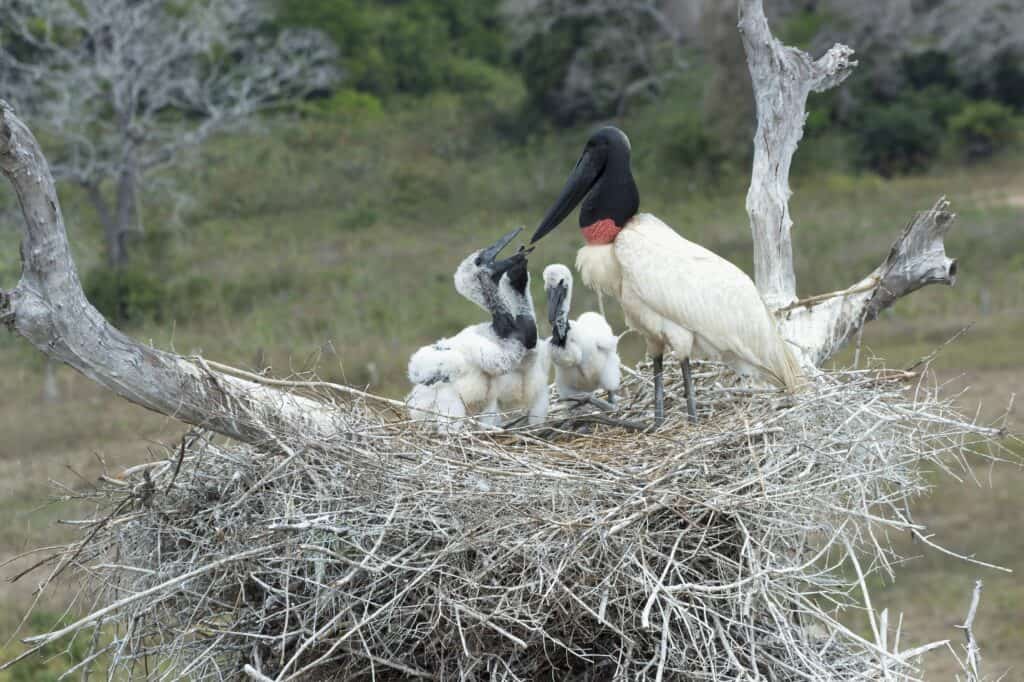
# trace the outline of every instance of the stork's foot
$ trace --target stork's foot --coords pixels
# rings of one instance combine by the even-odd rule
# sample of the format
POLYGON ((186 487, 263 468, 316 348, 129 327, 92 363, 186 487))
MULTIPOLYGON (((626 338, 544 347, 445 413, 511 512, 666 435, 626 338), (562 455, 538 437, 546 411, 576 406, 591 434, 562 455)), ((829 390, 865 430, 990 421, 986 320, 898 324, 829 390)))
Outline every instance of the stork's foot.
POLYGON ((609 404, 613 406, 613 407, 617 405, 617 397, 614 391, 609 390, 607 393, 607 400, 609 404))
POLYGON ((682 371, 684 380, 686 401, 687 401, 687 411, 690 423, 697 423, 697 418, 694 385, 693 384, 691 367, 689 358, 682 360, 682 371))
POLYGON ((572 408, 580 407, 584 405, 588 405, 604 411, 611 412, 618 410, 613 402, 608 402, 591 393, 579 393, 571 395, 563 400, 570 403, 572 408))
POLYGON ((613 412, 617 409, 614 403, 603 400, 594 395, 588 395, 586 401, 589 404, 603 411, 609 412, 613 412))

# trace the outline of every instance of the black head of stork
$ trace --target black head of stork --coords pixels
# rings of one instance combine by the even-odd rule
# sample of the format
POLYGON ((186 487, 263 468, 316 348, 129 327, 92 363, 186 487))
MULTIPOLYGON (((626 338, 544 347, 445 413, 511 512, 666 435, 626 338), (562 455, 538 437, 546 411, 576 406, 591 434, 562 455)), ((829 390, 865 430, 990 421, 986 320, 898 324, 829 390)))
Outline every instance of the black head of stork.
POLYGON ((571 211, 582 201, 579 222, 581 228, 585 229, 610 220, 616 228, 622 228, 639 210, 639 194, 631 169, 630 158, 631 146, 628 138, 623 131, 613 126, 607 126, 596 131, 588 140, 581 156, 566 182, 562 191, 532 236, 531 243, 536 242, 560 224, 571 211))

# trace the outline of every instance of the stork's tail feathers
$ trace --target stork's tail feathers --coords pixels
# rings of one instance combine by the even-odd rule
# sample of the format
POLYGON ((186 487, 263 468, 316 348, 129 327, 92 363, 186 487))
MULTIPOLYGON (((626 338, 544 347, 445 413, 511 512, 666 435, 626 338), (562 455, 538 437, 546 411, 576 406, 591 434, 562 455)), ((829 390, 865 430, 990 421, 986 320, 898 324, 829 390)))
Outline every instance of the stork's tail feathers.
POLYGON ((806 382, 804 371, 796 354, 787 341, 783 340, 783 352, 786 371, 784 378, 786 388, 792 392, 799 390, 806 382))
POLYGON ((797 392, 806 382, 804 371, 796 354, 790 344, 779 335, 773 349, 770 368, 774 379, 790 392, 797 392))

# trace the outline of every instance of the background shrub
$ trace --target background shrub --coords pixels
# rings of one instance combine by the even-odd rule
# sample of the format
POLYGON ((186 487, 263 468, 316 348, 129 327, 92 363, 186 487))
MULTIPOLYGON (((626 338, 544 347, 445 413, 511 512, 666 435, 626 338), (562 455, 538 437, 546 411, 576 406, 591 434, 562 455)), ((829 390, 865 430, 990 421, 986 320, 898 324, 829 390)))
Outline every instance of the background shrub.
POLYGON ((117 325, 136 324, 153 321, 162 322, 167 291, 165 284, 161 279, 155 276, 144 265, 133 265, 117 269, 112 269, 104 265, 92 269, 86 274, 83 283, 83 288, 89 301, 105 316, 117 325))
POLYGON ((867 107, 861 113, 857 139, 859 164, 886 177, 896 174, 923 170, 935 158, 941 146, 943 132, 927 110, 908 102, 902 101, 867 107))
POLYGON ((971 161, 989 157, 1012 143, 1017 135, 1017 123, 1012 109, 1004 104, 990 100, 968 103, 962 111, 949 120, 949 130, 965 158, 971 161))

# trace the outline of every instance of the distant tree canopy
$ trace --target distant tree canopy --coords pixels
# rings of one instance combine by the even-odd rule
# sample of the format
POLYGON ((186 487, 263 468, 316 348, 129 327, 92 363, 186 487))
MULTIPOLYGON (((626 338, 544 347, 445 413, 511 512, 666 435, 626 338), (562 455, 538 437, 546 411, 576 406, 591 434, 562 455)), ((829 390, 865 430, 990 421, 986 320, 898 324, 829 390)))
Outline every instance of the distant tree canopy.
MULTIPOLYGON (((671 101, 694 138, 675 141, 679 149, 715 149, 715 159, 692 160, 718 166, 749 154, 753 114, 742 51, 726 39, 734 34, 736 3, 713 0, 353 0, 280 0, 280 21, 287 25, 324 29, 338 44, 346 91, 383 99, 396 95, 421 96, 440 91, 462 93, 500 92, 511 82, 519 94, 514 125, 493 125, 495 130, 527 130, 539 122, 559 127, 591 123, 617 116, 636 98, 661 98, 674 80, 689 79, 688 93, 704 91, 698 102, 690 94, 671 101)), ((1000 0, 934 0, 924 3, 908 0, 778 0, 771 5, 772 19, 787 41, 819 53, 837 40, 854 46, 862 65, 847 89, 811 100, 808 134, 840 134, 849 141, 851 163, 886 175, 924 169, 949 147, 971 160, 995 153, 1016 138, 1017 118, 1024 110, 1024 5, 1000 0)), ((500 98, 507 110, 512 98, 500 98)))
POLYGON ((345 86, 380 96, 400 93, 422 95, 439 90, 461 91, 480 88, 478 73, 482 67, 504 65, 507 61, 503 27, 498 16, 498 0, 305 0, 301 2, 279 0, 280 21, 286 25, 319 28, 336 41, 347 77, 345 86))
POLYGON ((639 95, 656 95, 664 91, 664 85, 689 65, 683 53, 692 39, 687 30, 692 22, 692 15, 679 10, 684 3, 661 0, 505 0, 503 12, 512 41, 514 61, 524 79, 532 107, 545 113, 556 122, 562 125, 603 118, 620 113, 630 98, 639 95))
MULTIPOLYGON (((382 100, 446 93, 487 96, 492 106, 481 113, 483 135, 532 131, 537 125, 559 127, 589 124, 622 115, 628 102, 666 97, 664 110, 680 133, 669 144, 691 162, 723 167, 750 153, 753 114, 743 54, 735 34, 735 0, 230 0, 108 0, 0 0, 0 15, 20 6, 39 25, 0 22, 0 50, 21 64, 40 64, 40 48, 32 44, 33 31, 50 30, 47 38, 61 46, 75 37, 37 9, 55 4, 72 8, 160 5, 163 26, 181 26, 201 7, 223 4, 247 9, 274 7, 249 43, 264 42, 295 30, 317 29, 338 46, 333 65, 342 78, 313 92, 333 98, 322 112, 380 113, 382 100)), ((807 134, 841 135, 848 143, 853 164, 887 175, 920 169, 957 145, 964 159, 977 159, 996 152, 1014 140, 1024 111, 1024 3, 1001 0, 772 0, 769 17, 785 40, 818 53, 837 40, 855 47, 861 67, 844 90, 811 98, 807 134)), ((181 141, 180 131, 205 118, 221 118, 227 107, 180 106, 177 115, 154 118, 153 133, 181 141)), ((197 73, 244 51, 217 47, 224 39, 211 24, 201 33, 213 47, 195 61, 197 73)), ((88 79, 76 77, 53 98, 41 98, 41 106, 72 99, 80 109, 86 98, 73 92, 88 79)), ((127 192, 122 224, 111 232, 119 236, 133 217, 134 192, 127 192)), ((100 108, 117 88, 102 86, 93 93, 100 108)), ((149 28, 155 37, 137 42, 157 44, 174 30, 149 28)), ((93 188, 119 175, 117 168, 99 180, 87 179, 93 188)), ((64 70, 74 75, 87 60, 75 58, 64 70)), ((9 91, 12 78, 0 78, 0 92, 9 91)), ((116 76, 111 81, 121 87, 129 81, 116 76)), ((55 126, 66 138, 70 126, 55 126)), ((464 108, 480 111, 475 100, 464 108)), ((120 176, 134 182, 134 171, 120 176)))

